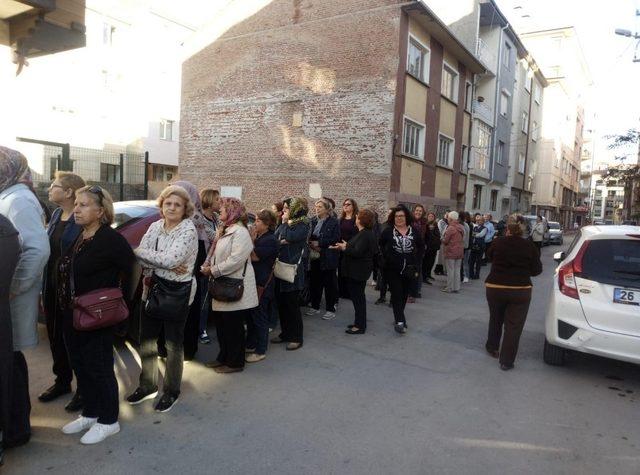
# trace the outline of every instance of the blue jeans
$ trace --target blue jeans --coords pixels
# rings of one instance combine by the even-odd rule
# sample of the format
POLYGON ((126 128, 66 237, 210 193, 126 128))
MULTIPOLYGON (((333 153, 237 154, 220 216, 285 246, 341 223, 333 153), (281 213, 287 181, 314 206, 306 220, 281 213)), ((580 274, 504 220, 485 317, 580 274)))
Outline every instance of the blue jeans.
POLYGON ((469 279, 471 278, 469 263, 469 260, 471 252, 470 248, 468 248, 464 250, 463 266, 463 276, 469 279))
POLYGON ((247 333, 246 348, 255 348, 257 354, 266 354, 268 343, 269 330, 272 299, 263 297, 260 302, 259 306, 251 310, 250 316, 247 320, 247 333))

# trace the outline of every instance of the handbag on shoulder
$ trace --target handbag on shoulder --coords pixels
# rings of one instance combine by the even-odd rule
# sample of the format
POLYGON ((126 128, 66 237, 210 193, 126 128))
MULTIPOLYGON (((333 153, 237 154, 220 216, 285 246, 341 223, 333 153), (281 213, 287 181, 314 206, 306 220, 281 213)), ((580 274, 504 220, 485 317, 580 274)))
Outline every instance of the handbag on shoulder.
POLYGON ((291 264, 283 262, 278 258, 276 259, 274 269, 274 273, 275 277, 279 279, 290 283, 294 283, 297 272, 298 267, 301 263, 304 252, 304 248, 301 252, 299 260, 296 264, 291 264))
POLYGON ((114 326, 127 319, 129 315, 129 311, 120 288, 105 288, 95 290, 74 298, 73 301, 73 326, 76 331, 91 331, 114 326))
POLYGON ((244 292, 244 279, 246 272, 248 260, 244 264, 242 278, 234 278, 223 276, 216 278, 211 277, 209 281, 209 293, 214 300, 225 302, 235 302, 241 300, 244 292))
POLYGON ((147 315, 152 318, 170 321, 178 321, 185 320, 188 314, 192 281, 182 282, 173 281, 159 277, 154 273, 151 279, 151 283, 144 309, 147 315))

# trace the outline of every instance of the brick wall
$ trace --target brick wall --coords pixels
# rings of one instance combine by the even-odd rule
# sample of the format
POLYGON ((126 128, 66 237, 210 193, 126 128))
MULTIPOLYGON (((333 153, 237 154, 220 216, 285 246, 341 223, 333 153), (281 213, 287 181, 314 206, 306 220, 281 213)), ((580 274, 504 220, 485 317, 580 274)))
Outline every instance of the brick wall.
POLYGON ((274 0, 252 17, 231 27, 216 41, 186 61, 183 66, 180 144, 180 176, 199 186, 243 186, 243 196, 249 208, 255 210, 287 195, 308 195, 310 183, 320 183, 324 195, 339 201, 347 197, 354 197, 361 206, 370 206, 382 210, 388 206, 393 127, 400 17, 399 0, 274 0))

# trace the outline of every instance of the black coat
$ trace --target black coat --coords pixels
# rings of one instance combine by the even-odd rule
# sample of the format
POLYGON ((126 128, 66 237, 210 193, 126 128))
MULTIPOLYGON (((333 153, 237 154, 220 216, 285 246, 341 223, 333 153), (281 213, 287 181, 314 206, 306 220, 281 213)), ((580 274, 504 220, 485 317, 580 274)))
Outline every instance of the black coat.
POLYGON ((420 266, 424 247, 424 242, 419 233, 409 226, 411 233, 411 237, 413 241, 411 252, 400 252, 395 244, 394 233, 394 226, 387 226, 381 234, 379 241, 380 250, 383 256, 384 266, 385 269, 397 272, 402 272, 407 265, 420 266))
MULTIPOLYGON (((124 237, 107 225, 102 225, 95 234, 92 240, 82 247, 80 251, 73 256, 73 271, 76 297, 92 291, 103 288, 112 288, 120 286, 120 276, 130 274, 135 261, 135 257, 130 246, 124 237)), ((74 247, 71 247, 69 252, 74 252, 74 247)))
POLYGON ((337 243, 340 239, 340 224, 337 218, 329 215, 322 224, 319 234, 315 236, 314 231, 318 221, 317 217, 312 218, 311 223, 311 233, 310 241, 317 241, 320 248, 320 268, 323 270, 332 270, 337 269, 339 260, 339 250, 329 249, 329 247, 337 243))
POLYGON ((255 275, 256 285, 264 287, 271 276, 271 280, 264 290, 263 298, 273 298, 275 278, 271 275, 274 267, 275 260, 278 254, 278 244, 274 232, 269 231, 264 234, 256 238, 254 244, 254 251, 259 261, 252 261, 255 275))
POLYGON ((342 276, 359 281, 366 281, 372 273, 374 258, 379 252, 376 238, 374 232, 368 229, 362 229, 353 237, 348 241, 346 249, 343 252, 343 257, 341 266, 342 276))

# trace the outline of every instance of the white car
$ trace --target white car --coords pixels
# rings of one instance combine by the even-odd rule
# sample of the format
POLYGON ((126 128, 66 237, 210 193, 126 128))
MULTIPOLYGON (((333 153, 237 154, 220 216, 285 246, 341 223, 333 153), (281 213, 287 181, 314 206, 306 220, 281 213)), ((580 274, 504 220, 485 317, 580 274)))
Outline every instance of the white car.
POLYGON ((640 226, 586 226, 580 230, 567 251, 556 253, 553 258, 559 262, 556 272, 545 324, 544 360, 547 364, 560 365, 564 363, 567 349, 640 364, 640 226))

